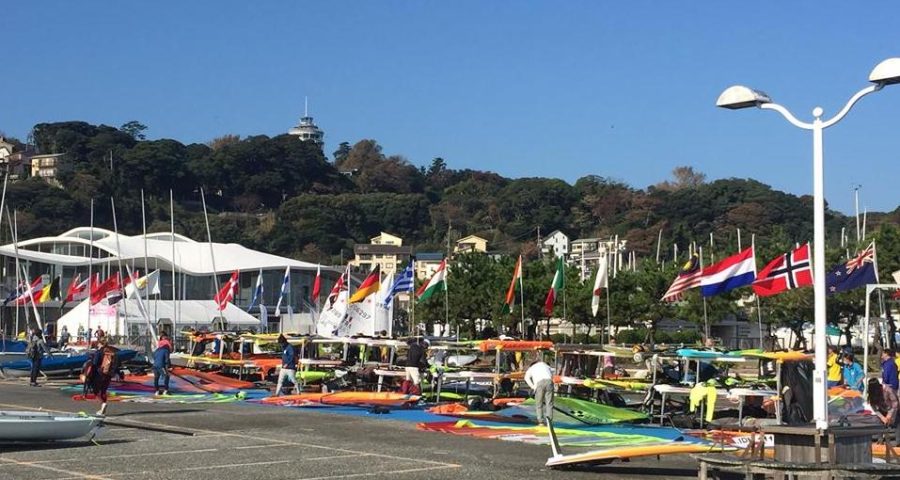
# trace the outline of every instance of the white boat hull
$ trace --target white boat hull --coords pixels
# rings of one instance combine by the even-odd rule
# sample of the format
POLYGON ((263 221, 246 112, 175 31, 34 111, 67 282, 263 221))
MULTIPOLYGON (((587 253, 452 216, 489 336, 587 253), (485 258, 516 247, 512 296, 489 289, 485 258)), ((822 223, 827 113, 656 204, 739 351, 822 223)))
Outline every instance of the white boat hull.
POLYGON ((101 418, 91 416, 71 414, 59 414, 47 412, 21 411, 0 411, 0 441, 41 441, 73 439, 87 435, 100 426, 102 422, 101 418))

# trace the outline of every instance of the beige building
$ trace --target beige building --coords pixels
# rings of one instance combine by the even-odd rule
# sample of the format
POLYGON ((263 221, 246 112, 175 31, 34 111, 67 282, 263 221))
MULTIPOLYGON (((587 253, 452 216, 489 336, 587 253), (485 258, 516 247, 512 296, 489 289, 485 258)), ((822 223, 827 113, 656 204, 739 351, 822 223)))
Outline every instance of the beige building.
POLYGON ((0 136, 0 160, 4 160, 13 154, 14 149, 14 145, 6 141, 4 137, 0 136))
POLYGON ((386 274, 391 273, 395 274, 400 270, 400 265, 409 259, 412 254, 412 247, 403 247, 401 238, 382 231, 379 236, 371 238, 369 244, 358 244, 354 245, 355 258, 350 263, 353 267, 364 272, 368 272, 378 264, 382 272, 386 274))
POLYGON ((422 280, 428 280, 433 276, 440 264, 444 258, 444 253, 420 252, 416 254, 415 274, 417 279, 422 280))
POLYGON ((10 180, 19 180, 27 177, 27 172, 25 166, 29 159, 25 151, 15 151, 15 145, 7 141, 2 137, 0 137, 0 168, 8 172, 10 180))
POLYGON ((487 253, 487 240, 474 235, 470 235, 460 239, 456 243, 455 253, 467 253, 472 252, 487 253))
POLYGON ((57 179, 59 171, 59 166, 61 165, 64 154, 44 154, 40 155, 35 155, 31 157, 31 176, 36 177, 40 177, 52 185, 59 186, 59 183, 57 179))

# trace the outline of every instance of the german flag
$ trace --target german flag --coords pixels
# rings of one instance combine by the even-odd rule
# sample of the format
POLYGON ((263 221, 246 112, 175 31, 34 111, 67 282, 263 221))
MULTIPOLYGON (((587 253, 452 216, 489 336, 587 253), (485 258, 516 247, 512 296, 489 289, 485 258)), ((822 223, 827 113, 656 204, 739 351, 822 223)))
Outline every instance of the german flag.
POLYGON ((361 302, 367 298, 370 295, 379 291, 380 287, 380 265, 376 265, 374 269, 366 279, 362 283, 354 294, 353 294, 349 300, 349 304, 361 302))

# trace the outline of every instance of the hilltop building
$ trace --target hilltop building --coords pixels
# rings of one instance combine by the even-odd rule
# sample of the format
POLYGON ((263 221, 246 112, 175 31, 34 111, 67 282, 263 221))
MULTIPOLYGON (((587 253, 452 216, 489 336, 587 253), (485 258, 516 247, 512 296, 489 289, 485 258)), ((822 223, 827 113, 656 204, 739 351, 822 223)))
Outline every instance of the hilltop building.
POLYGON ((457 253, 469 253, 473 252, 482 253, 486 253, 488 241, 485 239, 474 235, 470 235, 457 240, 454 252, 457 253))
POLYGON ((553 255, 558 258, 567 259, 569 252, 569 237, 564 233, 559 230, 553 230, 541 243, 541 251, 543 255, 553 255))
POLYGON ((314 122, 312 117, 308 115, 308 104, 305 100, 304 116, 300 120, 299 124, 295 126, 288 131, 288 134, 297 136, 302 141, 307 142, 305 141, 313 142, 321 148, 324 147, 324 133, 314 122))
POLYGON ((383 274, 398 273, 402 263, 408 260, 412 254, 412 247, 404 246, 402 238, 382 231, 378 236, 371 238, 369 244, 358 244, 354 245, 355 258, 349 264, 361 272, 369 272, 378 264, 383 274))

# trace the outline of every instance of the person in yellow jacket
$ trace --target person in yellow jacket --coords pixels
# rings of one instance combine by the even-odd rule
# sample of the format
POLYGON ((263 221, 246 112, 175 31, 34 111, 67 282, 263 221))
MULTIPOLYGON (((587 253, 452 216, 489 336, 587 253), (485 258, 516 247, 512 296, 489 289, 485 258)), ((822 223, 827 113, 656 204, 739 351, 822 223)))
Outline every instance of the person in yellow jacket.
POLYGON ((827 358, 827 384, 828 388, 831 388, 841 384, 842 380, 841 364, 838 353, 839 349, 835 346, 831 346, 829 349, 829 354, 827 358))

